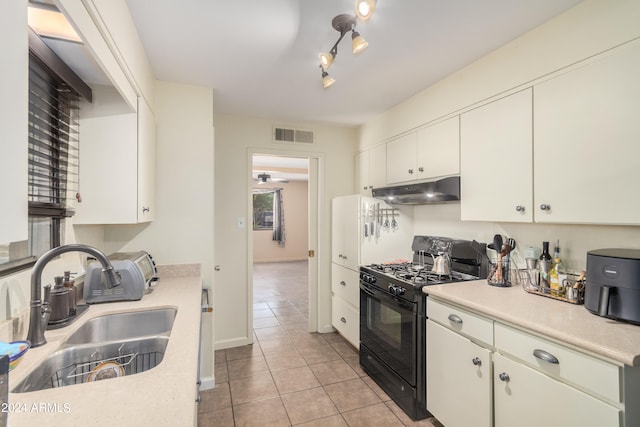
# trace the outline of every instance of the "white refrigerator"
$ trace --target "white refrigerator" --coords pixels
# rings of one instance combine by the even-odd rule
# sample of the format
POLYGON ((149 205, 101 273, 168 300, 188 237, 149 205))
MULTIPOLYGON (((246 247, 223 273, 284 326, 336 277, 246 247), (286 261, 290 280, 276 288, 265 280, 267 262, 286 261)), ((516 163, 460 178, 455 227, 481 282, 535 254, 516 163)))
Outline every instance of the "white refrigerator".
POLYGON ((333 198, 332 206, 332 325, 344 337, 357 348, 359 347, 359 266, 368 264, 390 262, 402 259, 411 260, 412 255, 411 248, 413 233, 412 207, 388 205, 381 200, 359 195, 350 195, 333 198))

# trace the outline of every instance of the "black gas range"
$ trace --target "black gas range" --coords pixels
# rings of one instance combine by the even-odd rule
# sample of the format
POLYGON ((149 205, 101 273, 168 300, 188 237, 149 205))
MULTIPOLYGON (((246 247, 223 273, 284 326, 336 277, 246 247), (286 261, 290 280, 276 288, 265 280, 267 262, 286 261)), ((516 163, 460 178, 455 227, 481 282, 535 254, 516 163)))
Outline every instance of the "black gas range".
POLYGON ((426 295, 422 288, 432 285, 442 284, 486 278, 487 272, 486 257, 480 255, 486 246, 476 242, 433 236, 415 236, 412 243, 413 259, 402 262, 373 264, 360 267, 360 362, 363 368, 394 401, 415 421, 430 416, 426 408, 426 314, 426 295))

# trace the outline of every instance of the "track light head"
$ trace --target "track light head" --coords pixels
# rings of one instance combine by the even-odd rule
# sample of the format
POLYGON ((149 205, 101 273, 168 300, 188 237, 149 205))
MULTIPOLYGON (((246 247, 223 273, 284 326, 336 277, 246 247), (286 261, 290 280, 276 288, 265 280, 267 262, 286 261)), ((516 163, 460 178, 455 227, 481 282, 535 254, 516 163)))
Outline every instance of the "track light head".
POLYGON ((328 69, 331 64, 332 64, 335 57, 337 53, 337 49, 333 48, 330 52, 323 52, 319 54, 320 63, 321 65, 324 69, 328 69))
POLYGON ((377 1, 375 0, 356 0, 355 9, 357 17, 362 20, 366 20, 370 18, 374 11, 377 1))
POLYGON ((326 89, 335 83, 335 79, 329 75, 325 69, 321 66, 320 67, 322 71, 321 77, 322 75, 322 80, 323 88, 326 89))
POLYGON ((352 50, 354 54, 357 54, 363 51, 368 45, 368 44, 360 34, 354 29, 352 32, 352 50))

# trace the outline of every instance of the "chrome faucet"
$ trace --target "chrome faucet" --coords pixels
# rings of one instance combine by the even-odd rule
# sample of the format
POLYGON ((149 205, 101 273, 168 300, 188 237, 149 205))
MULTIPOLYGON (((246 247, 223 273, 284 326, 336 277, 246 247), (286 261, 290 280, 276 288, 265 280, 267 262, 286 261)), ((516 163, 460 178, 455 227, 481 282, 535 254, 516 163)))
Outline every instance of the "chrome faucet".
POLYGON ((81 244, 70 244, 57 247, 50 250, 41 256, 36 262, 32 270, 31 279, 31 292, 29 328, 27 338, 31 343, 31 347, 36 347, 46 344, 46 340, 44 334, 51 312, 48 299, 48 290, 45 290, 45 302, 41 298, 41 278, 44 268, 51 260, 64 253, 69 252, 84 252, 93 256, 101 263, 106 280, 105 287, 110 288, 120 285, 120 281, 119 276, 103 252, 93 247, 81 244))

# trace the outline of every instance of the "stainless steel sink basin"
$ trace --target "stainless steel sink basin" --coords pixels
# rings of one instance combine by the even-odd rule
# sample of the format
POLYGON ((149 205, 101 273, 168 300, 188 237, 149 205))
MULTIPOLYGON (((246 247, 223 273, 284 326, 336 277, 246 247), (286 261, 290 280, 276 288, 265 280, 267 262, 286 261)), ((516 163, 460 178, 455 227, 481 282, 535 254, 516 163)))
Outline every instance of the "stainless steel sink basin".
POLYGON ((165 335, 169 335, 173 325, 177 310, 173 308, 164 308, 140 311, 105 315, 93 318, 86 322, 65 341, 65 344, 74 345, 78 344, 95 343, 126 340, 131 338, 147 336, 165 335))
POLYGON ((12 392, 21 393, 90 382, 137 374, 154 368, 162 361, 169 338, 168 336, 153 336, 137 339, 133 339, 117 342, 71 346, 64 346, 59 350, 51 355, 15 387, 12 392))

